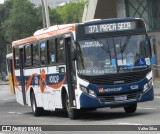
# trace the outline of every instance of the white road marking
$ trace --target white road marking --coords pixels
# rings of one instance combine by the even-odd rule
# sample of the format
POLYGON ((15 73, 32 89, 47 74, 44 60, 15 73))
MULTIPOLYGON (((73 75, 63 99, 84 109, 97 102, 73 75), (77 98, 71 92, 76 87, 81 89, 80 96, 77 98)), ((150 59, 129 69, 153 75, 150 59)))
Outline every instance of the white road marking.
POLYGON ((17 114, 22 115, 20 114, 23 114, 18 112, 17 114))
POLYGON ((154 97, 160 99, 160 96, 156 96, 154 97))
POLYGON ((151 110, 156 109, 158 108, 154 108, 142 107, 138 107, 136 108, 140 109, 151 110))
POLYGON ((10 114, 16 114, 21 115, 23 113, 17 112, 7 112, 10 114))
POLYGON ((9 99, 1 99, 4 101, 14 101, 16 99, 11 99, 13 98, 9 99))
POLYGON ((5 101, 10 99, 3 99, 5 101))
POLYGON ((7 112, 10 114, 14 114, 16 112, 7 112))
POLYGON ((133 123, 129 123, 125 122, 127 123, 123 122, 119 122, 121 123, 118 123, 118 125, 142 125, 144 124, 133 123))

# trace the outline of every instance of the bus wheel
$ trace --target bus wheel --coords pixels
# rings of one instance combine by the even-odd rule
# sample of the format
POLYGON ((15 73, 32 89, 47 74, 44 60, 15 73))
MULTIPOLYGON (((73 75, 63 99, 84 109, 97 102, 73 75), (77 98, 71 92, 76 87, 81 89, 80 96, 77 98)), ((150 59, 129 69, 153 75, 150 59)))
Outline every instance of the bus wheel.
POLYGON ((130 106, 124 107, 125 112, 128 113, 134 113, 136 111, 137 107, 137 103, 133 104, 128 105, 130 106))
POLYGON ((43 111, 44 112, 43 108, 41 108, 37 107, 37 105, 34 93, 33 91, 31 94, 31 103, 32 111, 34 116, 38 116, 42 115, 43 111))
POLYGON ((67 113, 69 118, 73 120, 76 119, 78 119, 80 116, 80 110, 71 108, 70 107, 69 99, 67 93, 65 96, 66 107, 67 113))

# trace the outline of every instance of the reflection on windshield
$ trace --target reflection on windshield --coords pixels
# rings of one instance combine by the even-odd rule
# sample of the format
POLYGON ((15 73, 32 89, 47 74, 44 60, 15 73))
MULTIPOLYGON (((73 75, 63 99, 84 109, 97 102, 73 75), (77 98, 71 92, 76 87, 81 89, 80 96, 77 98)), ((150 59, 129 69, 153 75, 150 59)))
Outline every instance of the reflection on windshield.
POLYGON ((86 40, 79 41, 77 48, 78 60, 78 73, 82 75, 98 75, 111 74, 119 72, 127 72, 134 71, 148 67, 150 64, 150 51, 149 42, 145 40, 145 35, 133 35, 128 38, 128 36, 124 36, 118 37, 109 38, 86 40), (127 44, 125 47, 122 52, 122 47, 125 43, 127 44), (127 38, 128 39, 127 43, 126 42, 127 38))

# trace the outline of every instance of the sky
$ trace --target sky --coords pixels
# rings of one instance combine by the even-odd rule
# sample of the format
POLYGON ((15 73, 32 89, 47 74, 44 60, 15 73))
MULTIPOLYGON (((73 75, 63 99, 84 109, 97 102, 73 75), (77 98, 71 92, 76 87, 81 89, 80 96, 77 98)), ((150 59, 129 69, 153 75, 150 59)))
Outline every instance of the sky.
POLYGON ((4 1, 4 0, 0 0, 0 4, 5 2, 4 1))

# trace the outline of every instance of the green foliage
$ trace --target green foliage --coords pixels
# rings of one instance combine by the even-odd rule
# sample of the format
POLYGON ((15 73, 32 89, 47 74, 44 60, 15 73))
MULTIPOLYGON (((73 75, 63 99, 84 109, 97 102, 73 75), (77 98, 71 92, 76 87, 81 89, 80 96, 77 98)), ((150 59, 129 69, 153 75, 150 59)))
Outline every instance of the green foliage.
POLYGON ((6 45, 8 42, 9 41, 5 38, 4 34, 3 30, 4 32, 3 26, 2 28, 2 24, 7 18, 8 20, 9 14, 9 12, 12 7, 12 1, 6 1, 4 4, 0 5, 0 72, 5 71, 6 69, 5 65, 6 61, 5 62, 6 50, 6 45))
POLYGON ((2 24, 4 31, 5 37, 9 40, 7 41, 12 42, 14 40, 20 39, 31 35, 35 31, 36 31, 38 26, 42 25, 42 23, 40 24, 39 20, 39 16, 37 14, 37 9, 33 7, 35 6, 28 1, 24 0, 13 0, 13 4, 11 9, 10 10, 9 14, 9 18, 2 23, 2 24))
POLYGON ((61 24, 62 22, 62 20, 60 16, 56 11, 56 9, 49 9, 49 13, 50 21, 51 26, 57 24, 61 24))
POLYGON ((81 22, 84 8, 84 6, 86 2, 87 1, 82 0, 84 1, 80 1, 67 3, 63 6, 61 7, 57 7, 57 8, 56 10, 59 15, 60 15, 63 22, 64 23, 76 23, 81 22))
MULTIPOLYGON (((0 73, 2 70, 4 71, 6 67, 5 66, 6 62, 5 59, 7 48, 11 48, 11 45, 12 41, 16 40, 30 36, 32 36, 35 31, 39 29, 43 28, 42 7, 36 7, 28 0, 7 0, 3 3, 5 4, 0 4, 0 73)), ((84 6, 86 2, 86 0, 83 0, 79 1, 65 4, 63 7, 58 7, 54 9, 49 9, 49 10, 51 25, 59 24, 72 23, 76 23, 81 22, 84 6)), ((11 51, 12 50, 8 51, 11 52, 11 51)))

